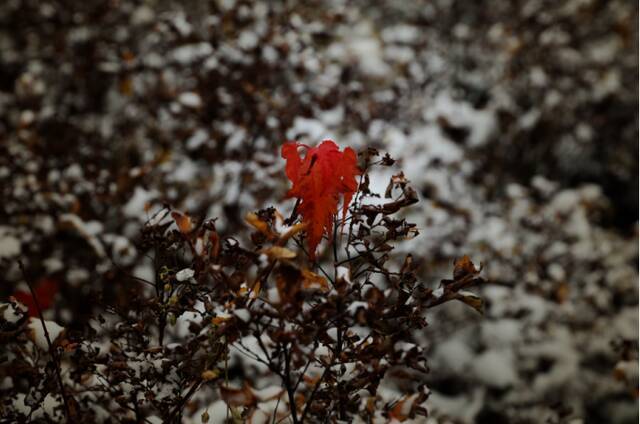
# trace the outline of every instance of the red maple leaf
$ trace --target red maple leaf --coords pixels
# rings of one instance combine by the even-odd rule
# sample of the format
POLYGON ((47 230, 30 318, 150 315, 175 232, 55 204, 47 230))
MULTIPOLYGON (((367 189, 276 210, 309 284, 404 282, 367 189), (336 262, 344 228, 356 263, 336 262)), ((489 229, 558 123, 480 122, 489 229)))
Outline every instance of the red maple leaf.
POLYGON ((286 162, 286 174, 293 185, 286 196, 298 198, 300 202, 298 208, 303 220, 307 225, 307 237, 311 260, 315 260, 315 250, 325 233, 331 238, 333 222, 338 210, 338 205, 341 194, 343 198, 343 222, 351 199, 357 188, 356 176, 360 174, 355 151, 347 147, 341 152, 335 142, 331 140, 324 140, 316 147, 311 147, 295 142, 290 142, 283 145, 281 153, 286 162), (307 150, 303 159, 297 150, 301 147, 307 150))
MULTIPOLYGON (((39 305, 42 311, 49 309, 52 305, 54 296, 58 293, 59 289, 57 281, 51 278, 46 278, 46 277, 39 280, 34 287, 34 291, 39 305)), ((16 300, 28 307, 29 317, 37 317, 38 313, 35 301, 30 292, 21 290, 17 290, 13 295, 16 300)))

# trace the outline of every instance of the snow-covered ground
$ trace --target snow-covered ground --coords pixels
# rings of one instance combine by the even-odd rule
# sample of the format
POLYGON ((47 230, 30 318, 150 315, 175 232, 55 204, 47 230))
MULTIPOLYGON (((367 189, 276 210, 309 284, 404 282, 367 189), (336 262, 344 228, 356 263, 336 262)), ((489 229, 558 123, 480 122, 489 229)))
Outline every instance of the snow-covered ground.
MULTIPOLYGON (((278 147, 289 138, 313 145, 327 137, 358 150, 373 146, 399 160, 394 168, 371 175, 371 190, 383 192, 391 175, 401 169, 421 196, 405 217, 419 226, 420 236, 397 246, 393 254, 412 253, 421 264, 421 278, 434 285, 450 273, 453 259, 464 254, 484 264, 486 312, 483 318, 460 305, 448 304, 431 313, 423 344, 429 351, 430 423, 567 422, 638 422, 638 335, 638 67, 637 3, 599 0, 488 2, 438 1, 325 1, 315 4, 260 1, 157 1, 83 2, 73 11, 56 1, 4 1, 0 8, 0 268, 5 283, 0 289, 4 300, 22 280, 17 258, 34 274, 55 276, 63 285, 55 307, 44 314, 66 328, 87 319, 83 303, 106 285, 112 294, 122 282, 111 280, 114 261, 144 279, 152 271, 145 255, 134 247, 141 226, 165 202, 201 217, 218 217, 217 230, 231 234, 242 227, 245 213, 272 205, 285 212, 292 210, 278 147)), ((227 411, 214 402, 207 412, 227 411)))

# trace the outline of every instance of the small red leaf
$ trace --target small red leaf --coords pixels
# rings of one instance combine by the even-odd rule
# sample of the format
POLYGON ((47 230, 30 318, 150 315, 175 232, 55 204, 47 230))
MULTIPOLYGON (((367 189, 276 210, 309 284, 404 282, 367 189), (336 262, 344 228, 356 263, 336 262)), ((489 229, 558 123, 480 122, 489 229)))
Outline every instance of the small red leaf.
MULTIPOLYGON (((56 280, 46 277, 39 280, 34 287, 34 291, 40 308, 44 311, 50 308, 53 302, 53 298, 59 292, 59 286, 56 280)), ((31 317, 37 317, 38 313, 35 300, 29 291, 18 290, 13 294, 16 300, 28 307, 29 315, 31 317)))
POLYGON ((347 147, 341 152, 336 144, 330 140, 325 140, 314 148, 298 143, 287 143, 283 145, 281 153, 286 162, 285 173, 293 185, 286 197, 296 197, 301 201, 299 207, 303 222, 307 224, 307 237, 311 260, 315 259, 315 251, 324 234, 332 236, 333 221, 337 213, 340 196, 343 196, 343 223, 351 199, 357 188, 356 176, 360 174, 357 164, 357 157, 354 150, 347 147), (302 159, 297 151, 301 147, 306 149, 306 155, 302 159))

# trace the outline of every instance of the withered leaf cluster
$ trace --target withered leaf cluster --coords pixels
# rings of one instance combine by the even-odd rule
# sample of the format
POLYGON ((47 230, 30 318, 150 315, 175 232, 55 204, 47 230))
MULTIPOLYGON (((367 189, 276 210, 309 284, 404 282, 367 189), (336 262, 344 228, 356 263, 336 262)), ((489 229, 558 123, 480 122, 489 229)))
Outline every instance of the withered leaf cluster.
MULTIPOLYGON (((357 417, 367 421, 382 417, 401 421, 428 413, 425 403, 429 395, 426 376, 429 369, 424 347, 416 336, 427 324, 427 310, 450 300, 459 300, 481 311, 482 301, 465 290, 483 282, 480 272, 466 255, 453 265, 453 279, 443 279, 439 288, 429 287, 415 275, 420 265, 409 254, 404 259, 393 256, 394 245, 419 234, 416 226, 402 217, 403 210, 419 200, 402 172, 392 177, 384 197, 386 203, 375 205, 368 201, 376 196, 366 184, 372 167, 393 165, 389 155, 377 160, 378 153, 370 150, 360 155, 363 174, 344 226, 335 225, 335 237, 326 237, 315 260, 306 249, 307 225, 293 215, 288 219, 272 207, 245 215, 251 234, 223 235, 216 230, 216 219, 203 219, 166 207, 151 217, 143 229, 139 249, 147 251, 155 273, 151 280, 131 276, 128 297, 102 298, 106 312, 90 320, 85 331, 62 332, 44 349, 30 349, 26 329, 33 321, 15 304, 16 310, 24 314, 15 328, 3 330, 3 338, 15 352, 26 349, 27 355, 10 360, 10 374, 19 384, 49 387, 40 393, 60 392, 66 407, 59 412, 70 422, 84 422, 97 419, 97 408, 102 408, 110 418, 141 422, 155 416, 166 422, 178 422, 201 411, 202 421, 212 420, 208 405, 224 405, 227 420, 241 422, 268 418, 295 423, 349 421, 357 417), (47 368, 47 377, 37 383, 28 360, 47 368), (396 387, 393 398, 384 394, 381 386, 396 387)), ((16 409, 3 412, 17 421, 29 420, 16 409)), ((44 402, 35 394, 28 402, 44 402)))

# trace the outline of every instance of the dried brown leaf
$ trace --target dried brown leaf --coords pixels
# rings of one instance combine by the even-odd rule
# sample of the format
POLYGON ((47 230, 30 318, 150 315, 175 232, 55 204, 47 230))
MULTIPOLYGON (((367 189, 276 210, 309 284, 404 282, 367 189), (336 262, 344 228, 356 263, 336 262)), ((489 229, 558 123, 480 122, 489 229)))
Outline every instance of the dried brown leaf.
POLYGON ((275 234, 273 232, 266 221, 262 220, 257 214, 253 213, 248 213, 245 217, 245 221, 252 226, 258 231, 264 235, 271 240, 275 238, 275 234))
POLYGON ((327 292, 331 289, 327 280, 323 277, 311 271, 304 269, 302 273, 303 278, 302 287, 307 290, 318 290, 322 292, 327 292))
POLYGON ((484 313, 484 309, 485 303, 483 299, 475 294, 470 292, 463 291, 456 294, 456 299, 470 306, 474 309, 479 313, 483 315, 484 313))
POLYGON ((188 215, 177 211, 174 211, 170 213, 172 217, 175 221, 177 226, 181 233, 186 234, 190 233, 193 228, 192 220, 188 215))
POLYGON ((297 256, 296 252, 284 247, 276 246, 272 246, 261 250, 261 254, 262 253, 266 254, 271 260, 286 260, 295 258, 297 256))
POLYGON ((231 406, 251 406, 256 404, 257 400, 250 386, 246 382, 241 389, 233 388, 222 385, 219 388, 220 392, 220 396, 224 402, 231 406))

